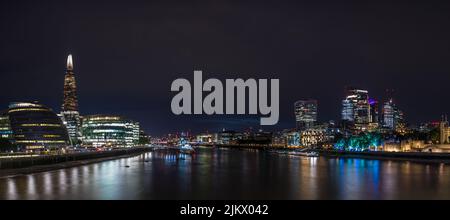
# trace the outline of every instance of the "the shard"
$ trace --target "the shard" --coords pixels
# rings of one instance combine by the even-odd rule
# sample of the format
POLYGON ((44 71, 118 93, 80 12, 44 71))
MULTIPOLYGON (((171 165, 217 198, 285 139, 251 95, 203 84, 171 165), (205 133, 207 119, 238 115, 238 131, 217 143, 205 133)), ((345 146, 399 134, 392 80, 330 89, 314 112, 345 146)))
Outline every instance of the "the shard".
POLYGON ((64 80, 64 97, 62 106, 61 117, 63 121, 66 126, 70 137, 71 145, 74 146, 81 144, 81 131, 80 129, 81 125, 80 120, 80 116, 78 110, 77 88, 76 85, 75 75, 73 71, 73 61, 72 56, 70 53, 67 59, 66 73, 64 80))

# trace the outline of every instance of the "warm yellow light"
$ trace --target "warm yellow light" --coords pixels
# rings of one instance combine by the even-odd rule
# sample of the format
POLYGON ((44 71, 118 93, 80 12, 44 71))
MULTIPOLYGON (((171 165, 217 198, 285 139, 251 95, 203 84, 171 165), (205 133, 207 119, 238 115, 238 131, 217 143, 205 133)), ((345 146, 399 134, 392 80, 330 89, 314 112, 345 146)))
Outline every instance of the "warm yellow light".
POLYGON ((13 112, 24 111, 47 111, 47 109, 39 108, 19 108, 17 109, 13 109, 9 110, 9 113, 13 112))
POLYGON ((21 126, 26 127, 59 127, 62 125, 58 124, 47 124, 42 123, 38 124, 21 124, 21 126))

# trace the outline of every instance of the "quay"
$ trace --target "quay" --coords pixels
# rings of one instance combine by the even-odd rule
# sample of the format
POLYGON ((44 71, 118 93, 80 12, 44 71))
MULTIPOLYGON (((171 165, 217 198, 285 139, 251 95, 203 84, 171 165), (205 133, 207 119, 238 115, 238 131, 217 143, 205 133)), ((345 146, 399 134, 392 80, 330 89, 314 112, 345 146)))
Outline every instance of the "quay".
POLYGON ((340 157, 357 158, 368 159, 391 160, 401 160, 417 162, 426 162, 443 163, 450 164, 450 153, 441 153, 419 152, 390 152, 376 151, 358 152, 346 151, 326 150, 322 150, 318 152, 321 156, 334 157, 340 157))
POLYGON ((72 153, 53 155, 35 155, 31 154, 27 156, 22 154, 20 157, 15 157, 14 154, 8 155, 2 154, 2 157, 0 157, 0 170, 7 169, 11 169, 24 168, 34 166, 55 164, 69 162, 87 160, 93 160, 102 158, 117 157, 129 155, 138 154, 145 152, 151 151, 154 149, 150 147, 135 147, 131 148, 126 148, 114 149, 109 151, 89 152, 82 152, 72 153))
MULTIPOLYGON (((397 152, 375 151, 366 151, 362 152, 354 151, 341 151, 329 149, 319 149, 321 150, 316 150, 320 156, 331 157, 359 158, 364 159, 391 160, 400 160, 418 162, 422 162, 443 163, 450 164, 450 153, 422 152, 397 152)), ((288 147, 285 145, 251 144, 197 144, 198 146, 213 147, 223 148, 240 149, 253 149, 270 150, 274 150, 287 151, 296 149, 297 148, 288 147)))
POLYGON ((293 149, 295 148, 289 147, 285 146, 287 145, 265 144, 220 144, 214 143, 216 144, 208 143, 191 143, 191 145, 196 146, 212 147, 225 148, 244 149, 261 149, 268 150, 275 149, 284 150, 293 149))

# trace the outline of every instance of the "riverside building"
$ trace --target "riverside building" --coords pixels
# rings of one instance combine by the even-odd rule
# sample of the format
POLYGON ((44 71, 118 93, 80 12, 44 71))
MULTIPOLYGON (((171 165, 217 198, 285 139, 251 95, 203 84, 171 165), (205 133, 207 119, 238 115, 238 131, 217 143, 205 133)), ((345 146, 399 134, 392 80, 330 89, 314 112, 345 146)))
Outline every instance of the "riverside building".
POLYGON ((7 113, 7 111, 2 111, 4 112, 0 112, 0 138, 7 139, 9 139, 8 140, 12 138, 12 131, 10 126, 9 117, 7 113))
POLYGON ((49 108, 36 102, 29 103, 27 102, 18 102, 16 103, 10 103, 8 111, 8 116, 12 133, 13 141, 21 151, 33 152, 47 150, 54 150, 67 147, 69 141, 67 132, 60 118, 49 108))
POLYGON ((101 147, 132 147, 137 145, 139 141, 139 124, 131 120, 126 119, 122 117, 113 115, 92 115, 83 117, 82 126, 83 142, 83 146, 88 147, 92 147, 96 148, 101 147))

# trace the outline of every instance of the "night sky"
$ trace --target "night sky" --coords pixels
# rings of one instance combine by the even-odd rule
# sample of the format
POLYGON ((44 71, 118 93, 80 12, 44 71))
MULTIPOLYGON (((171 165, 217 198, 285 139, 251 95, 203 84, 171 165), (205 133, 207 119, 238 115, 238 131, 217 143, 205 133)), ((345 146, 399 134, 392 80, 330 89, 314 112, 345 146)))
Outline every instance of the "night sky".
POLYGON ((263 127, 269 130, 295 127, 293 108, 294 100, 313 98, 319 100, 319 121, 338 120, 345 86, 355 86, 368 89, 370 97, 384 101, 386 89, 395 89, 394 98, 405 114, 407 121, 413 124, 439 119, 442 114, 450 112, 449 92, 450 72, 450 6, 424 0, 427 4, 390 5, 377 1, 355 1, 359 4, 341 1, 282 1, 276 2, 250 1, 160 1, 55 1, 10 1, 2 0, 0 4, 0 104, 5 110, 9 102, 37 100, 59 112, 62 101, 66 58, 69 53, 73 54, 81 115, 101 113, 119 114, 140 122, 146 132, 155 135, 182 130, 201 131, 216 131, 222 128, 240 129, 248 127, 259 128, 259 117, 233 116, 176 116, 171 113, 170 103, 174 93, 170 92, 170 84, 177 78, 193 79, 193 70, 203 70, 204 78, 280 78, 280 120, 277 126, 263 127))

